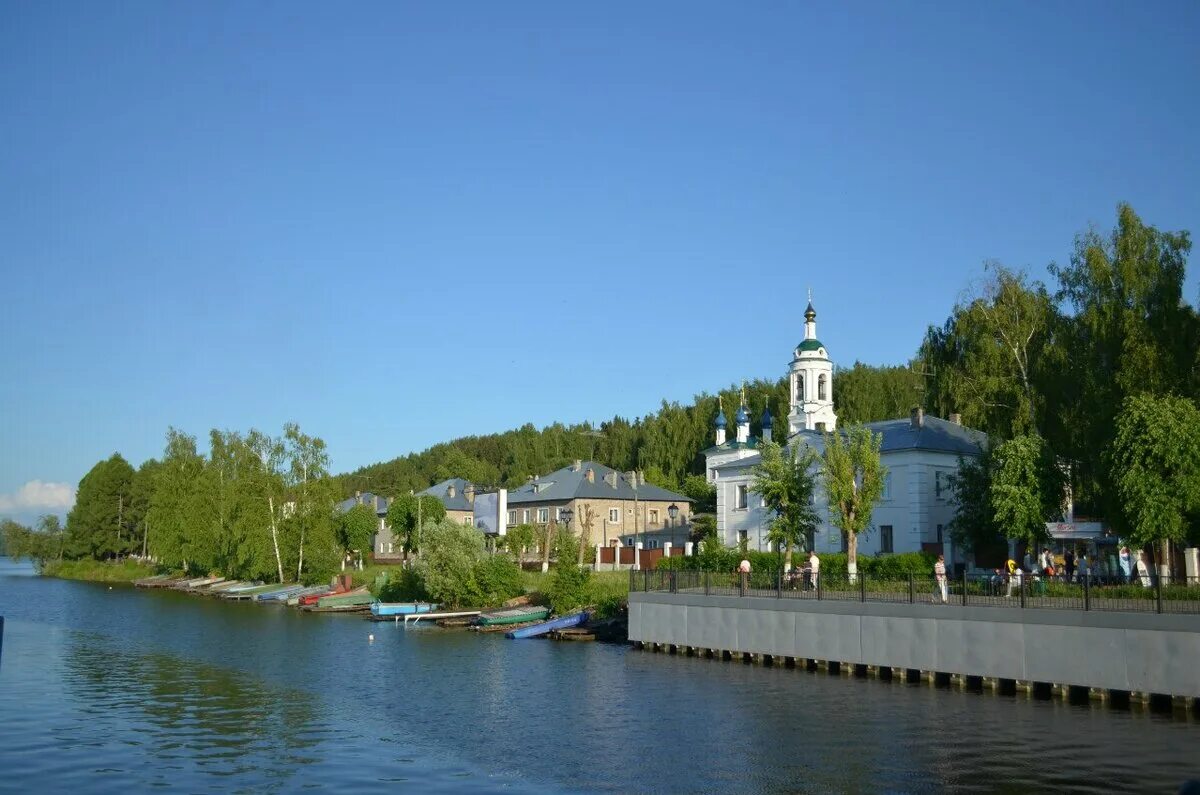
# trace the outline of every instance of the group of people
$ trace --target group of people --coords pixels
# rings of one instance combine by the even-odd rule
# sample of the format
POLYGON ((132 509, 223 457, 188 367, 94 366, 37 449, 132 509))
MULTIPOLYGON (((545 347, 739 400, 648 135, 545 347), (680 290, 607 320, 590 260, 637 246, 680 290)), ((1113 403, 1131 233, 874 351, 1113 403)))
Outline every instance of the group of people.
MULTIPOLYGON (((1027 551, 1022 566, 1010 558, 1007 562, 1007 584, 1006 597, 1011 597, 1014 588, 1019 590, 1026 574, 1039 584, 1045 580, 1057 580, 1063 582, 1082 582, 1089 577, 1092 582, 1103 583, 1111 577, 1124 585, 1136 581, 1144 587, 1150 587, 1152 583, 1150 571, 1144 552, 1139 551, 1135 558, 1128 546, 1122 546, 1118 554, 1116 572, 1107 571, 1099 554, 1089 555, 1086 549, 1077 553, 1069 547, 1065 552, 1060 562, 1048 548, 1043 548, 1040 554, 1034 555, 1034 550, 1027 551)), ((1004 576, 998 568, 995 573, 997 579, 1004 576)))
MULTIPOLYGON (((818 580, 820 568, 820 560, 815 551, 810 551, 806 567, 802 569, 785 571, 785 579, 793 585, 798 582, 806 589, 816 589, 818 585, 818 580)), ((748 584, 749 575, 751 570, 751 565, 748 559, 743 559, 738 566, 738 572, 744 585, 748 584)))

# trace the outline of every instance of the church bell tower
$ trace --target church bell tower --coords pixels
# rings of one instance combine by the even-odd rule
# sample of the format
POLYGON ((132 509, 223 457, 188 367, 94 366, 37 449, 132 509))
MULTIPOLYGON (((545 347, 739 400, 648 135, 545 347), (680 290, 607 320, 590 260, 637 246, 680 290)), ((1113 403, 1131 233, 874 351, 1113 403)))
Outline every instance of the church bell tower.
POLYGON ((789 370, 790 392, 790 409, 788 419, 789 435, 805 430, 831 431, 835 429, 837 419, 833 409, 832 388, 833 366, 826 349, 816 336, 816 313, 812 303, 810 290, 808 303, 805 313, 804 338, 795 348, 789 370))

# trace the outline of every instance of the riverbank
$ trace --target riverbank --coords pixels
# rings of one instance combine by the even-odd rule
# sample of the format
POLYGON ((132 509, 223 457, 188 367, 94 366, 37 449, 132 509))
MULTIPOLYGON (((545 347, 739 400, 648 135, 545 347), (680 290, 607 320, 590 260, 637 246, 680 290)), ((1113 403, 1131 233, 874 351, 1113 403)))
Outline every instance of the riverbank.
POLYGON ((75 580, 115 583, 131 583, 136 580, 154 575, 156 571, 154 566, 130 560, 115 562, 82 559, 74 560, 48 561, 40 566, 39 573, 44 576, 75 580))

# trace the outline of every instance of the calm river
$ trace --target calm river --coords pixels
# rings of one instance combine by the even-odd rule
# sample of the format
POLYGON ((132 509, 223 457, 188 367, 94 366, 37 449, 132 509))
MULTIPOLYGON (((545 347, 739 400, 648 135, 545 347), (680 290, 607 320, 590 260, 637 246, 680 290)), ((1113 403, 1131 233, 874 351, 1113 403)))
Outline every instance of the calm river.
POLYGON ((413 631, 345 616, 301 615, 294 610, 42 578, 0 557, 0 614, 6 616, 0 671, 0 790, 250 792, 282 791, 615 792, 1025 791, 1033 788, 1085 792, 1132 790, 1171 792, 1188 776, 1200 775, 1200 725, 1180 718, 825 675, 639 652, 621 646, 504 640, 502 636, 432 628, 413 631))

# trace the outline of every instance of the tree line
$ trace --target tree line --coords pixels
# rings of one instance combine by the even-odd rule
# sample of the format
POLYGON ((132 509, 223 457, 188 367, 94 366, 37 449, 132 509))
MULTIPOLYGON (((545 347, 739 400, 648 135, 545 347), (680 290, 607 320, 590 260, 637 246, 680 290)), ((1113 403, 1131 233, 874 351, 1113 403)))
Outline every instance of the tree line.
POLYGON ((963 296, 943 325, 930 327, 917 357, 930 378, 927 407, 936 413, 960 412, 964 423, 989 433, 990 446, 978 460, 965 461, 954 484, 960 511, 950 528, 954 537, 969 547, 987 545, 993 538, 1008 537, 1035 543, 1046 538, 1045 522, 1059 519, 1069 497, 1077 515, 1103 519, 1134 545, 1200 542, 1200 314, 1184 297, 1187 256, 1192 246, 1187 232, 1165 232, 1143 222, 1129 205, 1120 205, 1115 228, 1105 235, 1093 229, 1078 235, 1068 264, 1048 267, 1055 284, 1049 286, 1019 270, 988 262, 983 280, 963 296))

